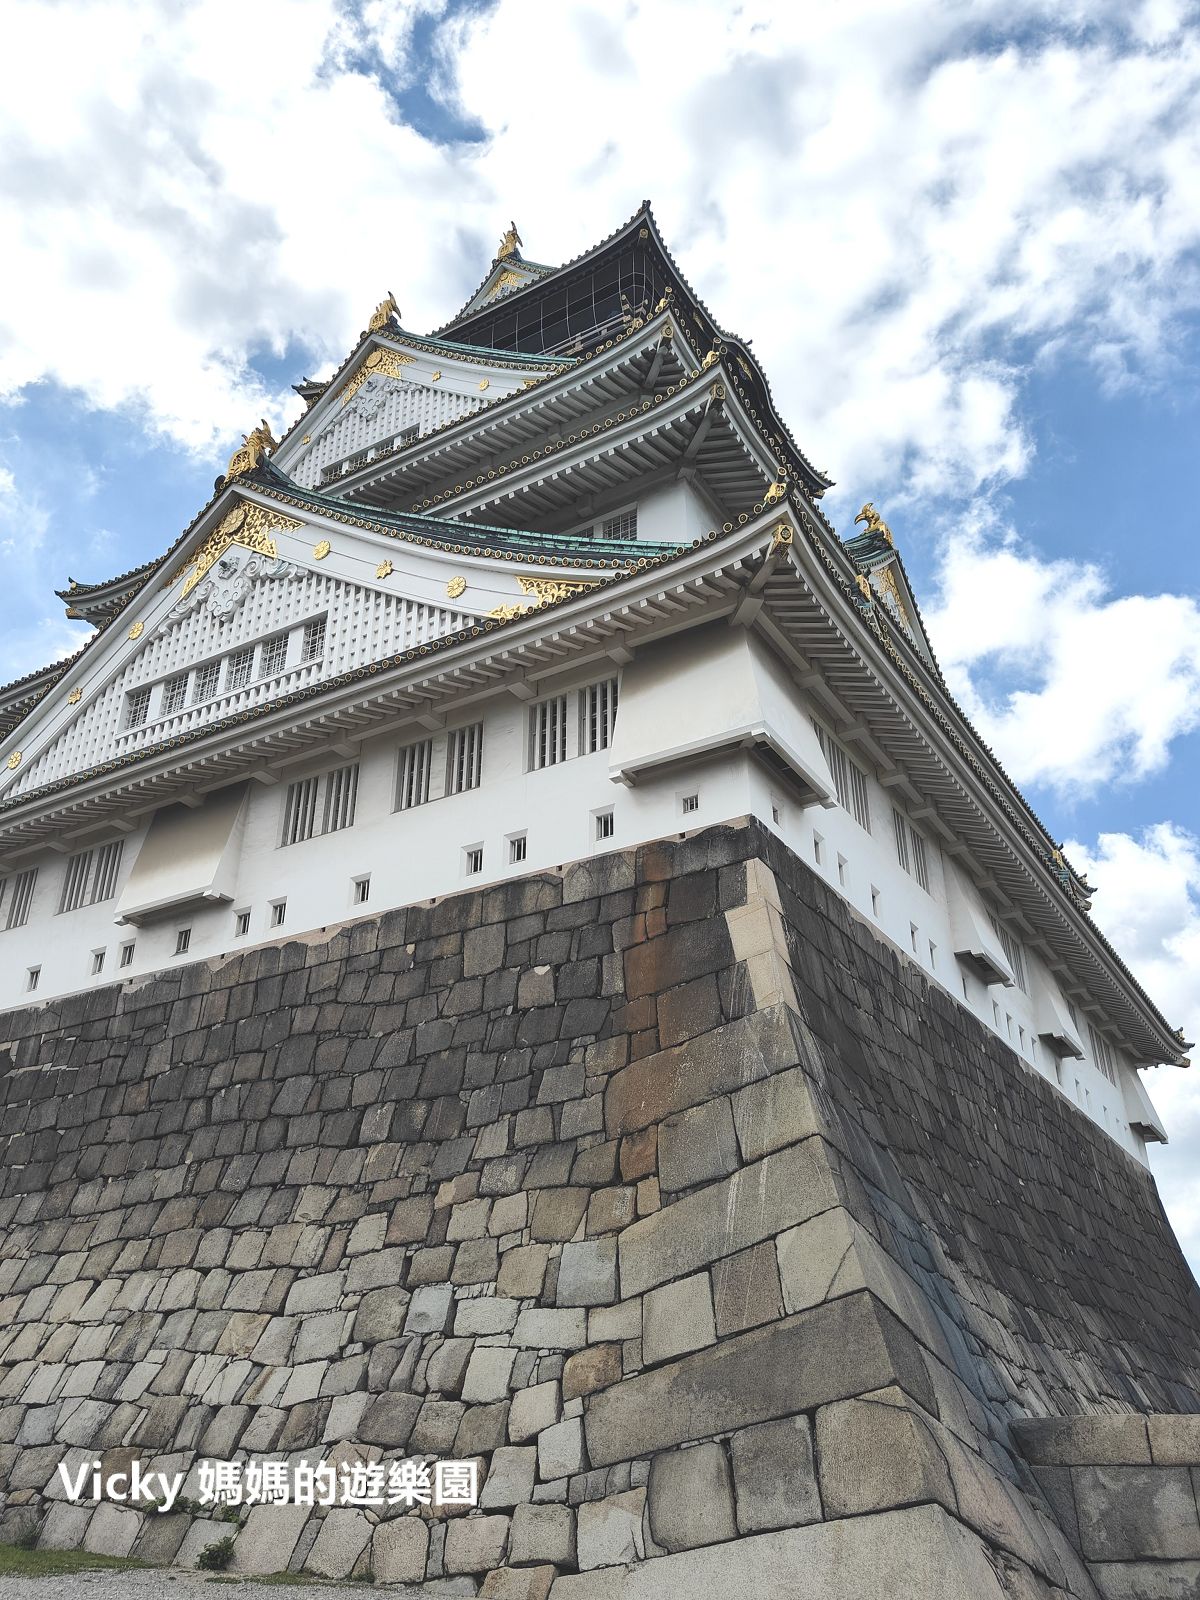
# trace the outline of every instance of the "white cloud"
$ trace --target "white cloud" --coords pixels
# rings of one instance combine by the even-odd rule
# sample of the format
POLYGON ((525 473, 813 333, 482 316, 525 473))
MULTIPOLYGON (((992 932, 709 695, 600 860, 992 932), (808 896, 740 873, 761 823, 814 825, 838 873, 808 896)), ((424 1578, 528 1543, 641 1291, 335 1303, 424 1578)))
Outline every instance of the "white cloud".
POLYGON ((1064 336, 1115 383, 1165 363, 1174 315, 1197 296, 1186 258, 1200 238, 1200 132, 1188 110, 1200 81, 1200 39, 1169 4, 1064 6, 1044 0, 905 6, 890 0, 850 0, 837 7, 782 7, 773 0, 630 0, 617 12, 580 0, 539 8, 535 30, 522 0, 442 16, 432 64, 410 54, 412 20, 442 5, 368 3, 355 13, 333 1, 129 0, 123 6, 7 0, 8 61, 0 102, 0 206, 9 290, 0 312, 0 393, 53 377, 102 407, 140 407, 147 425, 201 450, 294 402, 255 375, 254 355, 303 346, 316 364, 340 357, 389 283, 414 328, 442 322, 480 277, 510 213, 520 220, 532 255, 553 261, 585 249, 650 193, 685 269, 725 323, 754 338, 798 438, 841 478, 901 479, 909 493, 970 488, 1023 470, 1031 452, 1017 412, 1021 364, 1064 336), (392 95, 422 79, 483 125, 483 144, 438 145, 407 127, 392 95))
MULTIPOLYGON (((1101 887, 1094 906, 1098 922, 1172 1022, 1183 1025, 1193 1039, 1200 1024, 1200 838, 1170 823, 1160 823, 1135 838, 1123 833, 1102 834, 1093 847, 1071 840, 1066 846, 1071 859, 1101 887)), ((1186 1253, 1200 1270, 1200 1063, 1186 1071, 1162 1067, 1145 1073, 1143 1079, 1166 1125, 1170 1140, 1168 1147, 1151 1146, 1152 1164, 1165 1205, 1186 1253)))
POLYGON ((942 546, 937 592, 924 617, 950 687, 1017 783, 1052 786, 1065 795, 1086 795, 1107 784, 1141 780, 1166 766, 1172 742, 1200 725, 1200 606, 1187 595, 1114 595, 1102 570, 1089 562, 1044 559, 1000 525, 986 507, 975 507, 942 546))

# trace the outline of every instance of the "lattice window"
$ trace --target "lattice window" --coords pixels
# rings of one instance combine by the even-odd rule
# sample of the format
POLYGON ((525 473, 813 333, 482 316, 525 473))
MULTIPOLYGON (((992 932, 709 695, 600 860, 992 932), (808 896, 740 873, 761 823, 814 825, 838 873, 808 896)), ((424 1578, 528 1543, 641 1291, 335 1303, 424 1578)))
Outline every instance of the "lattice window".
POLYGON ((124 841, 117 840, 98 848, 95 853, 96 858, 93 872, 90 899, 91 904, 100 903, 114 897, 123 855, 124 841))
POLYGON ((18 874, 12 883, 6 927, 12 929, 24 925, 29 916, 38 877, 39 869, 35 867, 18 874))
POLYGON ((532 770, 539 770, 566 760, 567 696, 561 695, 540 703, 530 709, 530 742, 529 765, 532 770))
POLYGON ((132 692, 127 696, 124 725, 126 729, 138 728, 146 724, 150 706, 151 690, 148 686, 132 692))
POLYGON ((637 538, 638 526, 637 507, 632 507, 603 520, 602 529, 604 538, 618 540, 631 540, 637 538))
POLYGON ((453 730, 448 737, 446 794, 457 794, 478 787, 480 783, 483 736, 483 723, 479 722, 464 728, 453 730))
POLYGON ((1000 940, 1006 958, 1012 970, 1018 986, 1022 991, 1028 993, 1026 972, 1023 949, 1020 943, 1003 927, 995 916, 989 913, 990 921, 1000 940))
POLYGON ((71 857, 68 862, 58 909, 60 914, 75 911, 85 903, 93 856, 90 850, 71 857))
POLYGON ((356 804, 359 769, 358 763, 353 763, 326 774, 322 833, 329 833, 353 826, 356 804))
POLYGON ((301 653, 301 662, 307 663, 320 658, 324 650, 327 625, 327 619, 325 615, 308 621, 304 626, 301 653))
POLYGON ((430 780, 432 761, 432 740, 428 739, 401 749, 398 754, 397 781, 395 809, 406 810, 425 803, 429 800, 430 780))
POLYGON ((609 747, 613 733, 617 708, 618 682, 615 677, 587 687, 580 695, 581 749, 584 753, 592 753, 609 747))
POLYGON ((161 715, 168 716, 176 714, 182 710, 186 704, 189 674, 184 672, 166 681, 163 687, 161 715))
POLYGON ((277 675, 285 670, 288 652, 288 635, 285 631, 264 641, 261 648, 259 675, 264 678, 277 675))
POLYGON ((893 819, 898 862, 904 871, 914 877, 924 891, 929 892, 928 856, 925 839, 898 808, 893 807, 893 819))
POLYGON ((197 669, 194 678, 192 696, 192 704, 210 700, 216 693, 219 685, 221 664, 219 660, 209 662, 197 669))
POLYGON ((288 788, 285 802, 281 844, 287 846, 310 839, 314 834, 319 780, 314 776, 291 784, 288 788))
POLYGON ((820 745, 830 768, 839 802, 867 832, 871 831, 869 796, 866 774, 833 737, 820 724, 814 723, 820 745))
POLYGON ((248 646, 237 651, 230 655, 226 664, 226 692, 242 689, 252 679, 255 651, 253 646, 248 646))
POLYGON ((1089 1023, 1089 1035, 1094 1063, 1115 1086, 1118 1082, 1114 1057, 1108 1041, 1089 1023))

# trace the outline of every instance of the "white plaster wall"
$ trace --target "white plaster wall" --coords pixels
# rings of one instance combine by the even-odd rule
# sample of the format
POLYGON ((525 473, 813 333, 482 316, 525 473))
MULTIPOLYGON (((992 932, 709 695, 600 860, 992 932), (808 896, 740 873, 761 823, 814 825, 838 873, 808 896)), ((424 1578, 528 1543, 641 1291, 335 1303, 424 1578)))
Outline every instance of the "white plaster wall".
MULTIPOLYGON (((1144 1161, 1144 1143, 1127 1125, 1120 1092, 1089 1059, 1061 1063, 1036 1039, 1035 986, 1054 982, 1031 951, 1024 950, 1031 995, 969 977, 953 957, 944 876, 955 869, 926 834, 931 892, 927 893, 897 863, 889 794, 869 775, 871 833, 840 807, 800 806, 756 760, 740 750, 666 769, 628 789, 609 780, 607 749, 534 772, 526 771, 529 706, 502 693, 473 715, 485 724, 481 788, 401 812, 393 812, 398 748, 424 735, 412 726, 377 735, 361 747, 356 819, 351 828, 281 849, 279 841, 288 782, 345 763, 342 755, 286 770, 278 785, 251 784, 235 897, 224 904, 140 928, 115 926, 115 908, 146 829, 127 834, 117 899, 56 916, 68 858, 53 853, 44 856, 29 923, 21 929, 3 930, 9 903, 0 904, 0 1008, 28 1003, 28 969, 40 965, 37 1000, 120 979, 135 979, 175 962, 221 955, 243 946, 320 929, 352 918, 565 864, 585 856, 756 814, 903 952, 1016 1049, 1029 1066, 1069 1095, 1132 1154, 1144 1161), (611 807, 615 820, 612 838, 596 842, 595 812, 611 807), (511 864, 507 841, 520 831, 527 834, 527 859, 511 864), (485 854, 482 873, 467 875, 463 852, 480 844, 485 854), (370 874, 369 903, 354 905, 353 880, 370 874), (250 910, 250 932, 242 939, 234 934, 235 913, 250 910), (286 899, 283 928, 271 928, 271 904, 286 899), (175 956, 180 926, 192 929, 187 956, 175 956), (119 967, 119 947, 135 942, 133 965, 119 967), (106 950, 103 972, 91 976, 92 951, 106 950), (696 812, 682 812, 683 795, 700 798, 696 812)), ((569 751, 575 749, 576 722, 571 707, 569 751)))

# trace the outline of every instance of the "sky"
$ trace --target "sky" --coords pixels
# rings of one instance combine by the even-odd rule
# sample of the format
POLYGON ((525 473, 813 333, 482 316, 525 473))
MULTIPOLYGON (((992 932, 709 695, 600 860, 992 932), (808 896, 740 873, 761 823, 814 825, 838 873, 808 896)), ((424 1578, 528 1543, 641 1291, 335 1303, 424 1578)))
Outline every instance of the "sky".
MULTIPOLYGON (((745 0, 559 0, 553 5, 452 0, 0 0, 0 272, 0 683, 75 649, 87 632, 66 621, 53 589, 115 575, 161 553, 192 518, 241 435, 264 416, 280 431, 300 409, 290 384, 332 371, 389 288, 409 329, 426 332, 450 318, 481 280, 511 218, 537 261, 565 261, 620 225, 647 196, 681 268, 725 327, 751 339, 782 411, 809 457, 838 480, 823 506, 845 534, 862 502, 873 499, 894 530, 951 689, 1077 866, 1099 887, 1092 913, 1172 1021, 1200 1031, 1200 519, 1193 490, 1200 408, 1200 10, 1173 0, 926 0, 840 0, 837 6, 745 0)), ((1200 1052, 1196 1069, 1146 1074, 1172 1138, 1152 1159, 1168 1212, 1194 1266, 1200 1265, 1200 1052)))

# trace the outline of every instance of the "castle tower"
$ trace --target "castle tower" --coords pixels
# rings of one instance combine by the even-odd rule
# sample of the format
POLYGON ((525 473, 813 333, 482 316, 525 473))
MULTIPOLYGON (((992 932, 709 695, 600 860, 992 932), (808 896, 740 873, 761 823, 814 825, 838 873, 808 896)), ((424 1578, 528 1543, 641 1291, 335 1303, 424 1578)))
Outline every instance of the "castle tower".
POLYGON ((255 427, 193 522, 156 562, 61 595, 96 631, 79 653, 0 691, 0 1329, 0 1533, 184 1565, 229 1536, 234 1570, 363 1574, 500 1600, 662 1600, 674 1594, 853 1597, 1174 1594, 1200 1570, 1200 1301, 1146 1169, 1146 1142, 1167 1137, 1139 1075, 1188 1049, 1089 918, 1090 891, 949 696, 888 525, 869 503, 840 539, 819 507, 830 482, 792 439, 749 344, 722 328, 677 270, 647 205, 607 240, 561 268, 527 261, 514 223, 475 295, 436 333, 410 333, 390 293, 331 380, 297 384, 306 410, 280 441, 255 427), (248 1504, 215 1521, 204 1463, 293 1469, 302 1457, 359 1484, 351 1504, 248 1504), (480 1492, 472 1508, 365 1495, 397 1461, 470 1463, 480 1492), (89 1487, 132 1464, 185 1481, 184 1508, 163 1512, 89 1487))

